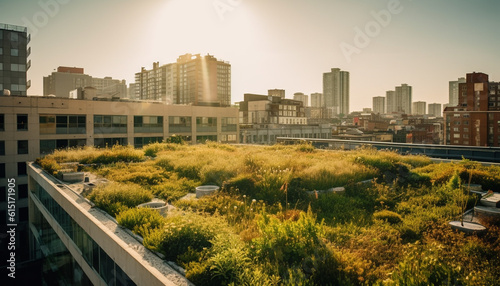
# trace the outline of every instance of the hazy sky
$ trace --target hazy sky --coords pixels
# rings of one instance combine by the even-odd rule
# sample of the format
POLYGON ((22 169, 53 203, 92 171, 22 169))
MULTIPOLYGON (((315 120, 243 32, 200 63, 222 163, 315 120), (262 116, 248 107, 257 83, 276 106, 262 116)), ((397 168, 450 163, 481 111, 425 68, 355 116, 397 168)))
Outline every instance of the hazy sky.
POLYGON ((59 66, 83 67, 86 74, 97 77, 111 76, 131 83, 141 67, 152 68, 152 63, 158 61, 162 64, 174 62, 178 56, 187 53, 213 54, 216 58, 232 63, 232 102, 241 101, 244 93, 267 93, 268 89, 280 88, 286 90, 287 97, 291 98, 295 92, 311 93, 322 92, 322 74, 335 67, 350 71, 351 111, 372 106, 372 96, 385 96, 385 92, 403 83, 413 86, 413 101, 448 103, 448 82, 464 76, 467 72, 480 71, 489 74, 491 81, 500 81, 500 0, 255 0, 108 0, 0 0, 0 22, 28 26, 32 39, 30 45, 32 66, 27 75, 33 84, 28 94, 41 95, 43 91, 43 78, 59 66))

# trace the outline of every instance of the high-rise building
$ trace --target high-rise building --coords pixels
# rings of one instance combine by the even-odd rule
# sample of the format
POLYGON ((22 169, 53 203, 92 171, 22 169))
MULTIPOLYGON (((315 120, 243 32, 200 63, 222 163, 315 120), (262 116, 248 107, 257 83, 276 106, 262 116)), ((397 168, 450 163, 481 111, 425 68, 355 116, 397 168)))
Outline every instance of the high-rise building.
POLYGON ((405 114, 412 114, 412 87, 407 85, 408 84, 402 84, 401 86, 397 86, 395 90, 395 94, 398 112, 401 112, 405 114))
POLYGON ((427 114, 426 111, 426 102, 422 101, 418 101, 413 103, 413 113, 411 114, 418 115, 423 115, 427 114))
POLYGON ((457 106, 459 101, 459 84, 461 83, 465 83, 466 81, 464 77, 462 77, 457 80, 458 81, 449 81, 449 106, 457 106))
POLYGON ((332 110, 334 115, 345 114, 343 115, 349 114, 349 102, 350 98, 349 77, 349 72, 345 71, 342 71, 338 68, 332 68, 330 72, 323 74, 323 93, 325 105, 326 108, 332 110))
POLYGON ((84 68, 59 66, 56 71, 52 72, 49 76, 43 78, 43 96, 54 95, 57 97, 68 98, 70 97, 70 92, 76 89, 90 87, 95 88, 97 97, 118 98, 127 98, 127 86, 125 80, 119 80, 109 77, 101 78, 93 77, 84 73, 84 68))
POLYGON ((376 113, 381 114, 385 114, 385 102, 386 98, 382 96, 376 96, 378 97, 373 97, 373 112, 376 113))
POLYGON ((26 96, 30 83, 27 79, 27 71, 30 67, 30 63, 27 59, 31 52, 31 48, 27 48, 30 38, 27 32, 27 28, 14 25, 0 24, 0 95, 7 95, 26 96))
POLYGON ((135 74, 136 92, 136 98, 143 100, 152 100, 161 101, 171 104, 215 105, 228 106, 231 104, 231 65, 227 62, 218 60, 214 57, 210 55, 202 56, 198 55, 186 54, 179 57, 176 62, 160 66, 158 62, 153 63, 153 70, 147 70, 143 67, 140 72, 135 74))
POLYGON ((444 111, 444 123, 445 128, 444 133, 444 140, 446 145, 492 146, 496 147, 500 146, 500 91, 499 87, 500 83, 494 82, 489 82, 489 75, 475 72, 467 74, 465 83, 460 83, 458 89, 458 105, 446 107, 444 111))
POLYGON ((429 115, 437 117, 441 117, 442 115, 442 105, 438 103, 431 103, 433 104, 428 104, 428 113, 429 115))
POLYGON ((311 107, 315 108, 319 108, 324 107, 324 101, 323 94, 321 93, 312 93, 311 96, 311 107))
POLYGON ((309 105, 309 96, 301 92, 296 92, 298 93, 294 93, 294 97, 293 98, 294 100, 303 102, 303 106, 306 107, 310 106, 309 105))
POLYGON ((398 111, 395 93, 395 91, 386 91, 386 113, 389 114, 393 113, 398 111))
POLYGON ((127 89, 127 98, 132 100, 136 100, 136 84, 134 83, 130 83, 128 88, 127 89))
POLYGON ((268 95, 271 96, 276 96, 284 99, 285 97, 285 90, 283 89, 269 89, 268 91, 268 95))

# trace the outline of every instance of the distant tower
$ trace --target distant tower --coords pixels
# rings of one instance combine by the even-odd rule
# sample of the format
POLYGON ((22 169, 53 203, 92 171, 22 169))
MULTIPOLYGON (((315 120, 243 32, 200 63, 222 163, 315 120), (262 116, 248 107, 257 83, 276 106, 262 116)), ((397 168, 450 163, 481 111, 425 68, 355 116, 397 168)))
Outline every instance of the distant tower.
POLYGON ((386 113, 389 114, 399 111, 397 109, 397 107, 395 93, 395 91, 387 91, 386 94, 386 113))
POLYGON ((222 106, 229 106, 231 103, 231 65, 227 62, 218 60, 211 55, 202 56, 199 54, 194 55, 190 54, 186 54, 178 57, 176 62, 160 66, 158 62, 153 63, 153 70, 147 70, 143 67, 141 71, 135 74, 136 94, 136 99, 147 100, 157 100, 174 104, 192 104, 196 105, 213 104, 219 104, 222 106))
POLYGON ((323 94, 325 103, 325 107, 332 110, 335 115, 342 114, 346 115, 349 114, 349 102, 350 98, 349 77, 349 72, 345 71, 342 71, 338 68, 332 68, 330 72, 323 74, 323 94))
POLYGON ((438 103, 431 103, 433 104, 428 104, 428 111, 429 115, 431 115, 437 117, 441 117, 442 115, 442 105, 438 103))
POLYGON ((385 100, 386 98, 382 96, 376 96, 378 97, 373 97, 373 112, 376 113, 381 114, 385 114, 385 100))
POLYGON ((268 91, 268 95, 271 96, 275 96, 279 97, 283 99, 285 98, 285 90, 283 89, 269 89, 268 91))
POLYGON ((426 102, 422 101, 418 101, 413 103, 413 114, 416 115, 425 115, 426 113, 426 102))
POLYGON ((457 106, 459 102, 459 85, 460 83, 464 83, 467 81, 466 80, 463 76, 456 81, 449 81, 449 106, 457 106))
POLYGON ((27 80, 27 71, 30 67, 30 63, 27 59, 32 48, 27 48, 29 38, 26 27, 4 24, 0 24, 0 95, 4 94, 3 90, 10 90, 10 95, 15 96, 26 96, 30 84, 27 80))
POLYGON ((294 93, 294 98, 292 99, 303 102, 303 106, 306 107, 310 106, 309 105, 308 103, 309 99, 308 95, 305 95, 305 94, 301 92, 296 92, 298 93, 294 93))
POLYGON ((312 93, 311 96, 311 107, 320 108, 324 106, 324 101, 323 94, 321 93, 312 93))
POLYGON ((406 114, 412 114, 412 87, 406 84, 402 84, 401 86, 397 86, 395 90, 396 103, 397 111, 406 114))

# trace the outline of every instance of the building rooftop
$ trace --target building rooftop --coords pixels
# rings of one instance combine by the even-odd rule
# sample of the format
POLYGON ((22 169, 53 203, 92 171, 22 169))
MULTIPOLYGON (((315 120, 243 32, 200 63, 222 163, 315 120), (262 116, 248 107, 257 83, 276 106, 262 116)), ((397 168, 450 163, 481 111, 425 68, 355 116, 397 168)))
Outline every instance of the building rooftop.
MULTIPOLYGON (((89 220, 105 233, 115 244, 121 248, 119 259, 127 259, 127 264, 131 264, 131 260, 138 265, 140 265, 151 274, 154 278, 150 278, 150 285, 194 285, 182 275, 171 267, 167 262, 161 258, 161 254, 157 254, 143 246, 138 237, 125 228, 119 225, 115 219, 101 209, 95 207, 93 203, 86 199, 82 194, 85 188, 85 183, 81 182, 75 183, 70 183, 62 181, 49 175, 36 164, 30 163, 31 170, 42 177, 69 201, 89 220), (158 284, 159 280, 162 284, 158 284)), ((106 183, 106 179, 101 179, 89 173, 84 174, 91 179, 89 181, 97 185, 99 184, 106 183)))

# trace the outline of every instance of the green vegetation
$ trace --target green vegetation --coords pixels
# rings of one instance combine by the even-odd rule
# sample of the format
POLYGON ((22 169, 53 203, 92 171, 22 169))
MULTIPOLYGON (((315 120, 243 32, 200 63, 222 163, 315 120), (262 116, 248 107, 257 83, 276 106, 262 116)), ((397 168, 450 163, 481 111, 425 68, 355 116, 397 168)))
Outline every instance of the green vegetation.
POLYGON ((100 149, 88 148, 57 152, 36 161, 49 173, 57 174, 66 162, 81 162, 79 167, 105 177, 114 182, 95 189, 87 196, 94 204, 117 218, 118 222, 144 238, 144 245, 185 267, 188 279, 200 285, 500 285, 500 227, 489 224, 487 234, 480 236, 468 236, 450 229, 448 221, 459 218, 464 205, 471 208, 477 199, 466 191, 465 183, 481 184, 485 190, 500 191, 500 168, 483 166, 466 160, 456 163, 434 164, 424 156, 401 156, 396 153, 365 148, 353 151, 323 151, 306 144, 291 146, 278 145, 265 147, 224 145, 210 142, 204 145, 192 146, 174 140, 168 143, 155 143, 138 150, 127 147, 100 149), (139 204, 150 200, 154 195, 175 205, 178 210, 163 217, 153 210, 134 208, 139 204), (197 199, 178 200, 201 184, 216 184, 222 188, 217 194, 197 199), (344 186, 346 191, 339 193, 314 192, 344 186))

